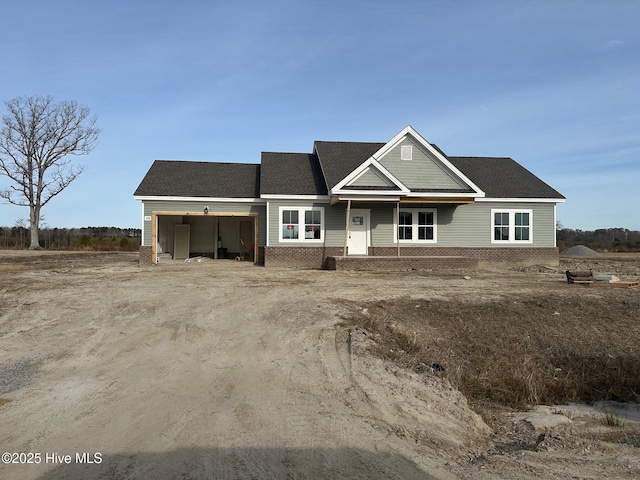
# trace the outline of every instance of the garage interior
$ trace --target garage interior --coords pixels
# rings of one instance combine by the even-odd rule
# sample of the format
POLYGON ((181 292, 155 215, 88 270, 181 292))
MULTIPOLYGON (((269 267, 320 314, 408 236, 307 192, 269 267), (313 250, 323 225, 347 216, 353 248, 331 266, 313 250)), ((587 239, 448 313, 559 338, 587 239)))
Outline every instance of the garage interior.
POLYGON ((187 214, 166 213, 164 214, 155 214, 156 222, 156 258, 167 258, 179 260, 196 257, 206 257, 214 259, 239 259, 256 262, 255 249, 257 234, 257 216, 242 214, 209 214, 199 215, 191 213, 187 214))

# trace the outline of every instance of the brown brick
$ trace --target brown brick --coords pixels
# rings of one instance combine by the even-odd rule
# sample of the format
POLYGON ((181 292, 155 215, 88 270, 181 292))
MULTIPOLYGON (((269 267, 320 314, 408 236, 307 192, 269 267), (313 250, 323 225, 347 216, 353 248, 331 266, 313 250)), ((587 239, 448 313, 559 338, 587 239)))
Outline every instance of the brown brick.
POLYGON ((153 258, 152 247, 150 246, 139 246, 139 265, 150 265, 154 264, 153 258))
MULTIPOLYGON (((556 267, 559 265, 558 248, 512 247, 400 247, 400 258, 397 257, 397 247, 369 247, 369 257, 347 257, 353 260, 348 264, 357 269, 370 269, 374 266, 383 269, 442 269, 479 267, 544 265, 556 267), (376 257, 386 257, 378 262, 376 257)), ((329 260, 329 257, 341 257, 343 252, 342 247, 264 247, 264 267, 319 268, 335 268, 341 260, 329 260)))

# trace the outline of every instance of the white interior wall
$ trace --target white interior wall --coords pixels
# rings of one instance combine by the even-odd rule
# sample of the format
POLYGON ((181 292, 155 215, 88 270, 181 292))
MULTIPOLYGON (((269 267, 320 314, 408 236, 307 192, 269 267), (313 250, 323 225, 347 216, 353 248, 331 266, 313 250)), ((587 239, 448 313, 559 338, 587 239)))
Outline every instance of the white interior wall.
POLYGON ((175 225, 183 223, 183 216, 158 216, 158 242, 163 253, 169 253, 173 254, 175 229, 175 225))
MULTIPOLYGON (((218 222, 218 229, 217 233, 222 247, 226 248, 229 253, 238 253, 242 251, 240 244, 240 221, 253 221, 253 217, 198 216, 160 215, 158 219, 158 242, 163 252, 173 254, 175 229, 175 224, 190 224, 190 249, 191 253, 208 254, 213 254, 217 247, 216 234, 216 222, 218 222)), ((252 236, 250 239, 244 239, 245 245, 245 253, 249 253, 249 249, 254 240, 252 236)))
POLYGON ((239 225, 240 217, 219 217, 219 236, 222 243, 222 247, 227 248, 228 252, 233 252, 235 253, 240 252, 239 239, 239 225))

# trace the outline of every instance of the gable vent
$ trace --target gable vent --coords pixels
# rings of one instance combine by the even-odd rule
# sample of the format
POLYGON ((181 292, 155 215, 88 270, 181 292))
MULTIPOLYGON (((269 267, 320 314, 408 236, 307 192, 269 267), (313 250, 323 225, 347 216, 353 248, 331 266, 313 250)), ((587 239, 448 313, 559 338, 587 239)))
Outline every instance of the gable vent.
POLYGON ((401 160, 412 160, 412 146, 408 145, 409 146, 401 146, 401 160))

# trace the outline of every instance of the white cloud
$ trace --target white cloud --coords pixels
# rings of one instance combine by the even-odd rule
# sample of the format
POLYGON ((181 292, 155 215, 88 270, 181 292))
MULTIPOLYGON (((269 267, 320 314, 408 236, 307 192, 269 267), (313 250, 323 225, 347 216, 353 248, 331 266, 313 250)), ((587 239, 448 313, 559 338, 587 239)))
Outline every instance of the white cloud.
POLYGON ((598 48, 599 51, 606 51, 614 49, 621 47, 624 43, 623 41, 619 40, 609 40, 598 48))

